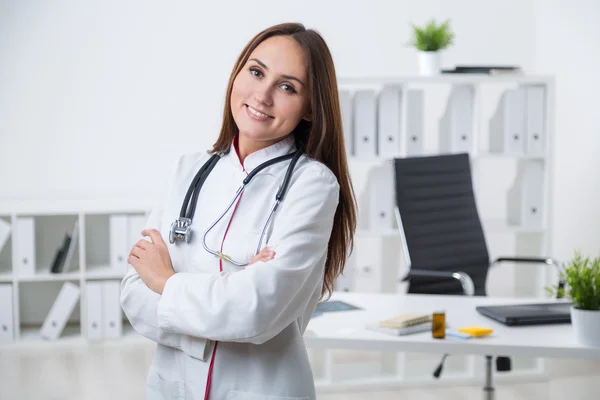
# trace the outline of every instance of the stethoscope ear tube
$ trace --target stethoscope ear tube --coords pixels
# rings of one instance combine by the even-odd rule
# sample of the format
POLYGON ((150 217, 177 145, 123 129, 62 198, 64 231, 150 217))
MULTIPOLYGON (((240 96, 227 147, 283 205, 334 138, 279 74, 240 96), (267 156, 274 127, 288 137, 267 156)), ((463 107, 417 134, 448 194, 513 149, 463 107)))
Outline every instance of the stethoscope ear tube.
POLYGON ((294 155, 287 170, 282 184, 276 195, 276 199, 277 201, 274 208, 275 212, 279 204, 283 199, 288 187, 296 164, 299 159, 303 153, 303 149, 298 149, 294 155))

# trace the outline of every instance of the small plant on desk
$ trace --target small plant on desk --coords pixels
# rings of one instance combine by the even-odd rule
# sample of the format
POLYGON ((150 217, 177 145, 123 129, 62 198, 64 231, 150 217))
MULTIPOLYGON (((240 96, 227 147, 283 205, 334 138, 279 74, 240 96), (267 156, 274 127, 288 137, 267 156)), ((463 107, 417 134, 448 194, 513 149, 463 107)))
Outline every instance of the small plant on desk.
POLYGON ((583 257, 579 251, 575 251, 575 255, 559 272, 559 284, 546 288, 549 294, 554 295, 558 298, 564 297, 572 301, 571 316, 572 323, 578 340, 583 344, 593 346, 600 346, 600 304, 600 256, 595 258, 583 257))

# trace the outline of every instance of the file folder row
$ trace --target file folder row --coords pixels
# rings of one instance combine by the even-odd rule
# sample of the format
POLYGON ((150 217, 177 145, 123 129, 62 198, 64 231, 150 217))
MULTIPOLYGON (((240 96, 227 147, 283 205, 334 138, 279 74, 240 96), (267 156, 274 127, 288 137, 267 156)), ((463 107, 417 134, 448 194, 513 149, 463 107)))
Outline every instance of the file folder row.
POLYGON ((122 334, 122 323, 123 317, 120 302, 120 281, 90 281, 86 283, 86 324, 87 338, 90 340, 99 340, 111 338, 119 338, 122 334))
POLYGON ((501 99, 496 113, 490 121, 490 152, 511 155, 522 155, 543 156, 545 152, 545 146, 546 128, 545 124, 546 112, 546 95, 544 86, 529 85, 505 91, 501 99))
POLYGON ((125 273, 128 265, 127 260, 132 247, 136 242, 142 238, 141 232, 144 228, 147 218, 143 215, 110 215, 109 226, 110 262, 110 266, 113 270, 125 273))
POLYGON ((423 90, 404 90, 400 87, 392 86, 385 86, 381 90, 369 89, 360 89, 356 90, 340 89, 339 95, 346 150, 348 154, 360 158, 384 157, 391 158, 403 155, 418 155, 422 153, 423 147, 423 90))

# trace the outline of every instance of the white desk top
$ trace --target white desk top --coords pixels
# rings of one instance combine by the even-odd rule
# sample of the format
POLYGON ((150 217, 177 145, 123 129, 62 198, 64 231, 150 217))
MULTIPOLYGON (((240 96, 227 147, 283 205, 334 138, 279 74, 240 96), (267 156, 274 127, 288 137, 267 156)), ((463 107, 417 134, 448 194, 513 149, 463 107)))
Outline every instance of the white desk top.
POLYGON ((335 292, 330 300, 341 300, 364 309, 362 310, 328 312, 311 319, 304 336, 306 345, 313 348, 338 348, 362 350, 405 352, 423 352, 509 356, 590 359, 600 359, 600 347, 586 347, 577 342, 572 325, 566 324, 514 327, 510 327, 478 314, 474 307, 480 305, 531 303, 552 301, 541 299, 479 297, 426 295, 357 293, 335 292), (421 312, 429 314, 440 309, 446 311, 446 321, 449 328, 476 326, 491 328, 494 332, 489 336, 464 340, 447 337, 446 339, 432 339, 431 331, 403 336, 394 336, 365 329, 365 324, 392 317, 404 313, 421 312))

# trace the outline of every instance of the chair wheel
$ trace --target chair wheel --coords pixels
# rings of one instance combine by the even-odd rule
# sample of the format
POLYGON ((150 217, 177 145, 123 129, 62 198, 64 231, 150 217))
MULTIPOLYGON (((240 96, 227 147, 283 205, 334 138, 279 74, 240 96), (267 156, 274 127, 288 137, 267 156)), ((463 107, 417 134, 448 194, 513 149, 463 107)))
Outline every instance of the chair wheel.
POLYGON ((507 372, 512 370, 511 365, 511 360, 509 357, 499 356, 496 359, 496 370, 499 372, 507 372))

